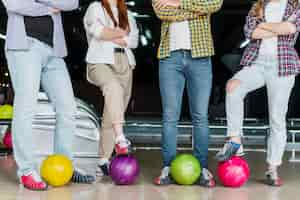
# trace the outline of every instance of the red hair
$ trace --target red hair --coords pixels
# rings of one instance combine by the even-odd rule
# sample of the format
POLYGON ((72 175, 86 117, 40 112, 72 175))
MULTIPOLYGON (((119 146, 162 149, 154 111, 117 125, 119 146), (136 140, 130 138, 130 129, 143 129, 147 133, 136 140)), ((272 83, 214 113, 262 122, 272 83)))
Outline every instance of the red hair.
POLYGON ((130 29, 129 24, 127 9, 127 7, 125 3, 125 0, 117 0, 118 18, 118 22, 120 23, 117 23, 117 21, 114 16, 110 5, 108 1, 109 0, 102 0, 101 2, 106 11, 112 20, 114 24, 115 27, 119 27, 125 30, 129 30, 130 29))

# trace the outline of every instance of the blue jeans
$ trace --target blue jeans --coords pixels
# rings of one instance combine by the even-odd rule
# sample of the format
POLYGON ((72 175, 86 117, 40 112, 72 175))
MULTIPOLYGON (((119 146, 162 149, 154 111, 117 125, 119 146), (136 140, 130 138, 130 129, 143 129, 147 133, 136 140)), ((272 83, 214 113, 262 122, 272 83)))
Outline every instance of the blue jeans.
POLYGON ((163 130, 162 141, 163 163, 164 166, 169 166, 176 155, 177 140, 176 137, 178 132, 177 125, 181 114, 182 98, 186 82, 189 100, 189 104, 193 127, 194 151, 194 156, 200 161, 202 168, 207 168, 209 130, 208 125, 208 107, 212 84, 212 66, 210 57, 200 58, 192 58, 190 51, 182 50, 171 52, 170 57, 160 60, 159 67, 159 75, 160 91, 162 100, 163 114, 163 130))
POLYGON ((71 159, 73 159, 72 151, 73 137, 76 130, 75 118, 76 106, 72 87, 70 79, 64 60, 53 56, 53 49, 35 39, 29 38, 30 46, 30 50, 7 50, 6 55, 10 74, 15 92, 14 107, 14 115, 12 125, 13 142, 14 156, 18 166, 18 175, 21 176, 29 173, 35 170, 35 160, 33 146, 32 124, 37 102, 37 97, 39 90, 41 84, 55 108, 56 114, 56 127, 54 143, 54 152, 68 156, 71 159))

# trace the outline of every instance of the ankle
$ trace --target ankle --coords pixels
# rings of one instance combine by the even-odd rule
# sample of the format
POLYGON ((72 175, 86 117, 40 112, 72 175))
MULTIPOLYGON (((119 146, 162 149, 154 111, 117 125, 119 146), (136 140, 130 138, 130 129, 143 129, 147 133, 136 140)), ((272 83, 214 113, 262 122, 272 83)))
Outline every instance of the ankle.
POLYGON ((242 142, 241 141, 241 137, 231 137, 229 140, 229 141, 237 144, 241 144, 242 142))
POLYGON ((109 163, 109 160, 106 158, 100 158, 99 162, 97 162, 99 163, 97 164, 101 166, 109 163))
POLYGON ((278 166, 274 165, 269 165, 268 167, 268 171, 277 172, 278 166))
POLYGON ((126 138, 124 134, 120 134, 116 137, 115 142, 117 143, 121 142, 126 141, 126 138))
POLYGON ((170 166, 167 166, 163 167, 162 171, 163 171, 167 173, 171 172, 170 171, 170 166))
POLYGON ((161 176, 164 177, 169 176, 170 172, 170 167, 169 166, 165 166, 165 168, 164 166, 161 172, 161 176))

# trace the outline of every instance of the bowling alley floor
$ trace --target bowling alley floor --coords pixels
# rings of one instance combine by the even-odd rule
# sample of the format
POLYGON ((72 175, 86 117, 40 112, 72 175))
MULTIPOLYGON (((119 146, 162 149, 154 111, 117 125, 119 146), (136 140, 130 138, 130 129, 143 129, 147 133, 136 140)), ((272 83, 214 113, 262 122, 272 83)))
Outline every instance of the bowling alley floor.
MULTIPOLYGON (((235 189, 222 187, 219 183, 216 188, 212 189, 202 188, 198 186, 178 186, 174 185, 165 187, 158 187, 153 185, 152 181, 155 176, 159 174, 161 159, 159 151, 137 151, 135 154, 139 160, 142 170, 138 181, 135 185, 129 186, 116 186, 109 180, 98 180, 94 185, 70 185, 59 188, 51 188, 47 191, 43 192, 35 192, 26 190, 18 184, 15 172, 15 164, 12 157, 0 158, 0 200, 92 200, 282 200, 296 200, 300 199, 300 163, 293 164, 288 162, 288 154, 286 154, 284 164, 280 171, 285 184, 282 188, 277 188, 266 186, 261 182, 264 175, 265 164, 264 160, 265 156, 264 153, 248 153, 247 158, 251 168, 251 177, 249 182, 241 188, 235 189)), ((93 173, 95 172, 94 159, 84 159, 78 161, 79 166, 93 173)), ((211 168, 215 173, 216 162, 212 159, 210 159, 211 168)), ((212 158, 215 152, 211 152, 211 158, 212 158)))

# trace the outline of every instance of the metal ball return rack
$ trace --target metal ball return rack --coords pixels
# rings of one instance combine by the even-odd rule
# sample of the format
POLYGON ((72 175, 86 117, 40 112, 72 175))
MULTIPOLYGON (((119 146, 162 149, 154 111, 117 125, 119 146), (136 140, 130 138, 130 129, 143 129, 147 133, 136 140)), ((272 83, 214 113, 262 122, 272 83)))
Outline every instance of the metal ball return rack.
MULTIPOLYGON (((76 158, 98 158, 99 131, 99 116, 95 110, 80 99, 76 99, 77 105, 77 113, 76 118, 77 128, 73 148, 74 154, 76 158)), ((36 154, 42 157, 53 153, 53 138, 55 127, 55 113, 47 97, 44 93, 40 93, 38 102, 37 113, 33 121, 33 131, 36 154)), ((134 149, 149 150, 159 150, 162 130, 161 118, 153 118, 141 117, 135 118, 128 118, 125 128, 126 134, 133 143, 134 149)), ((245 119, 243 130, 244 134, 243 138, 243 142, 245 146, 245 151, 254 151, 265 152, 266 142, 269 132, 268 120, 252 119, 245 119)), ((289 162, 300 162, 300 157, 297 157, 297 154, 300 150, 300 119, 288 119, 287 124, 288 142, 286 148, 291 154, 289 162)), ((226 139, 226 119, 222 118, 217 118, 210 121, 210 150, 215 151, 219 150, 226 139)), ((178 142, 178 150, 191 150, 193 146, 193 128, 191 122, 182 120, 178 125, 179 131, 177 138, 178 142)), ((0 129, 7 127, 12 122, 9 120, 0 120, 0 129)), ((11 150, 0 148, 0 154, 5 155, 11 153, 11 150)))

